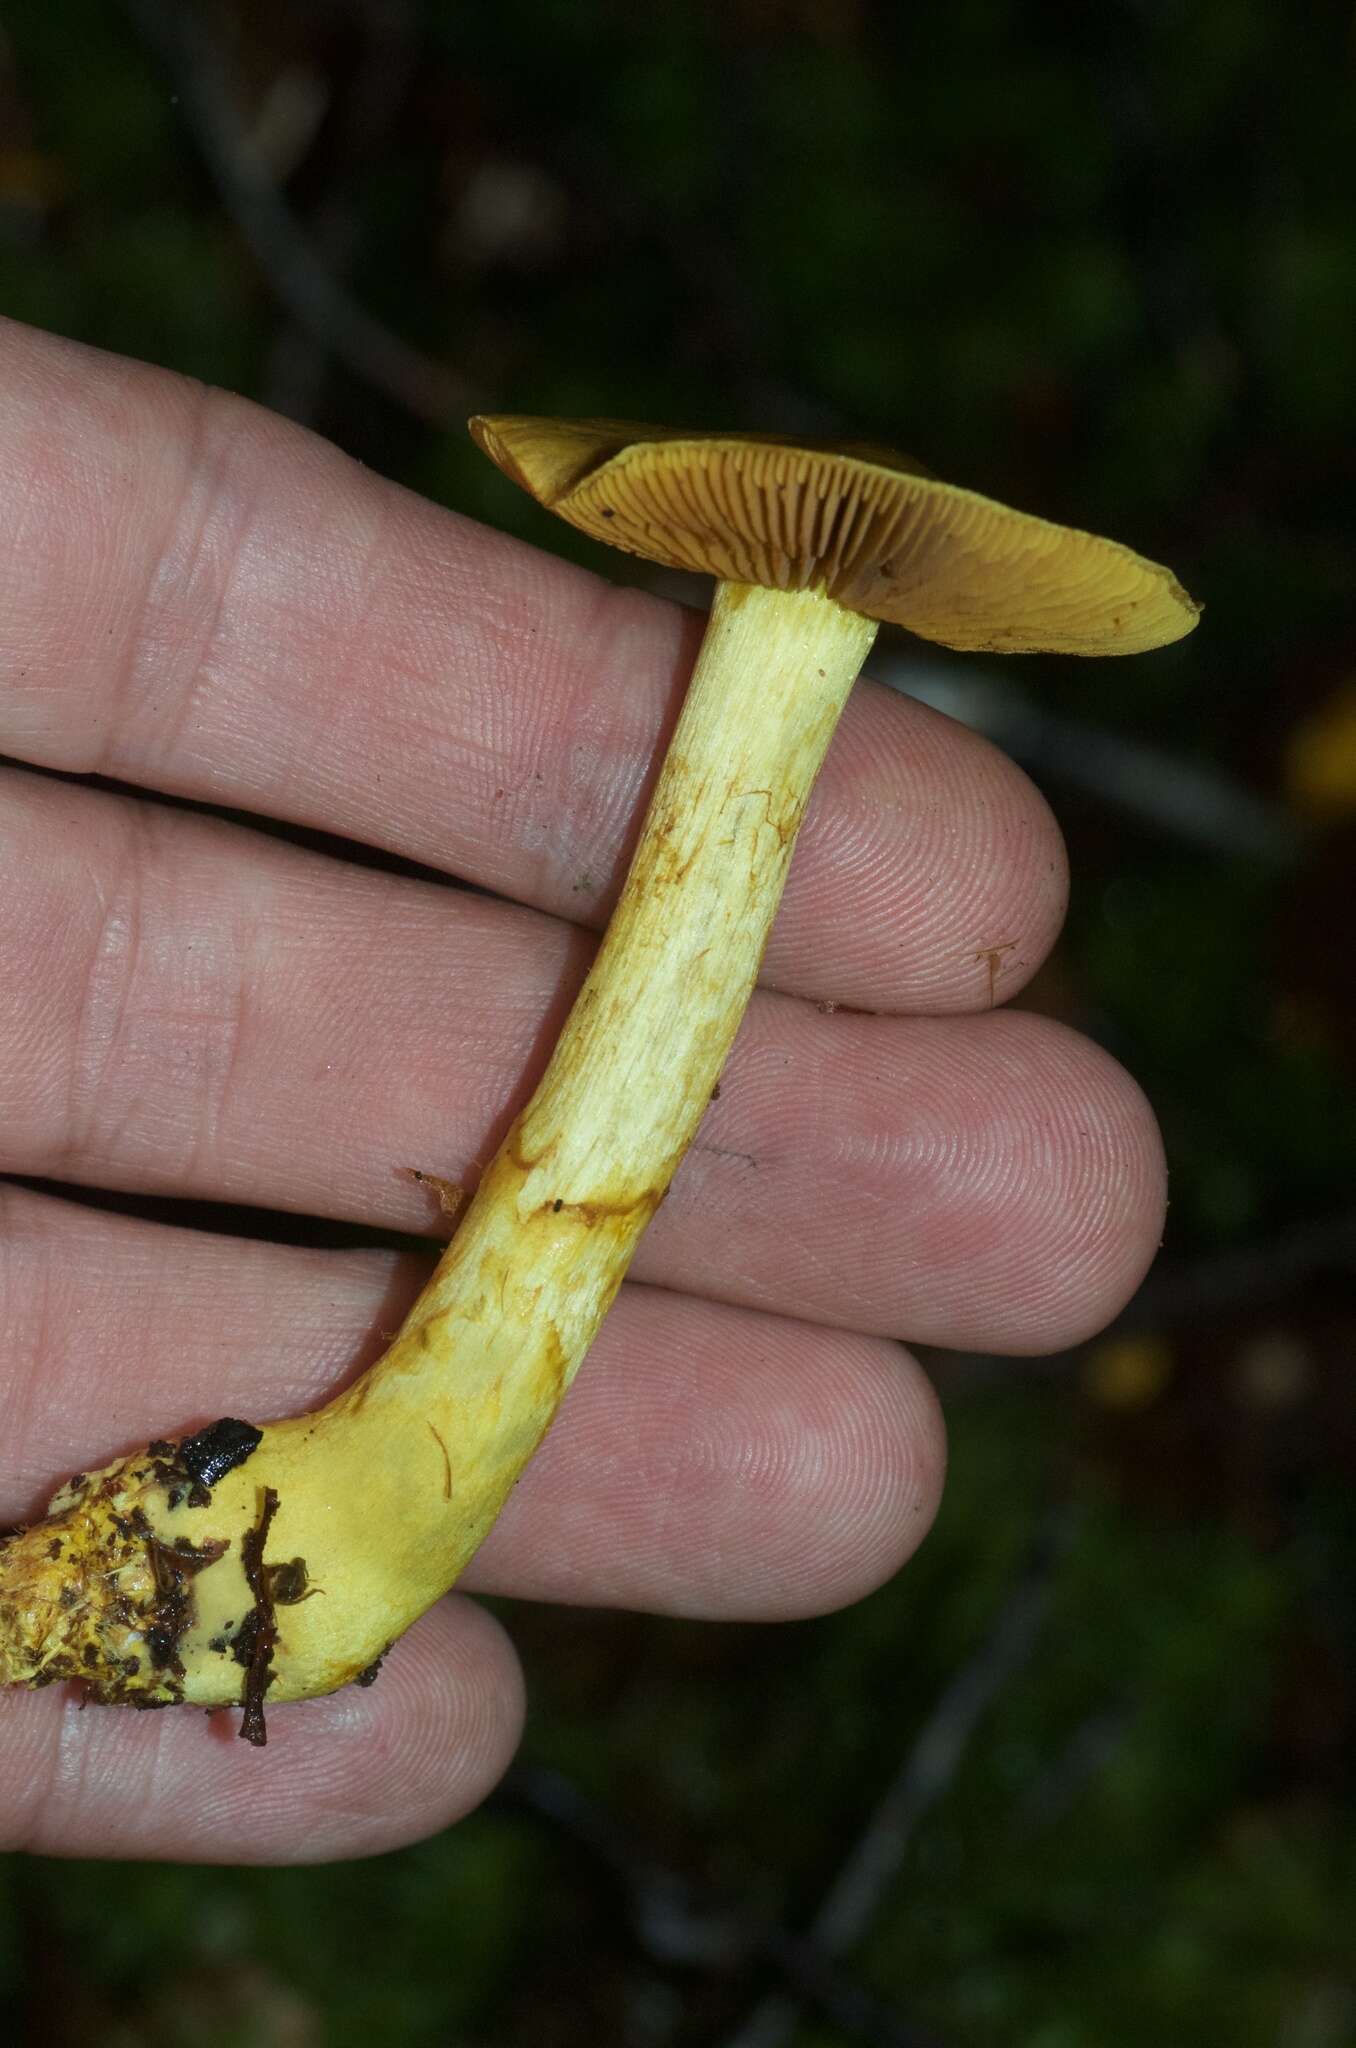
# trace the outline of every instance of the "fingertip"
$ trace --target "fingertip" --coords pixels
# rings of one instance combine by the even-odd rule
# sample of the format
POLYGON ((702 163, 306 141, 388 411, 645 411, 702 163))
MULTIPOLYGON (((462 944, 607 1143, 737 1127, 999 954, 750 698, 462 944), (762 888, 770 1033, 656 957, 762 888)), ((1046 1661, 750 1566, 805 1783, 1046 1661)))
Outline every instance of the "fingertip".
POLYGON ((625 1289, 553 1428, 467 1574, 469 1584, 521 1597, 631 1607, 695 1618, 782 1621, 824 1613, 860 1597, 894 1574, 922 1540, 936 1512, 945 1461, 945 1435, 937 1400, 918 1362, 893 1341, 690 1300, 640 1287, 625 1289))
POLYGON ((761 1594, 760 1614, 781 1620, 810 1618, 848 1606, 879 1589, 908 1562, 930 1531, 940 1504, 946 1465, 946 1430, 940 1404, 926 1373, 907 1349, 888 1340, 857 1339, 826 1352, 824 1372, 816 1391, 824 1416, 822 1431, 804 1430, 780 1524, 784 1548, 763 1561, 770 1585, 761 1594))
POLYGON ((276 1865, 342 1860, 395 1849, 457 1822, 489 1793, 513 1758, 524 1720, 523 1674, 499 1622, 476 1605, 455 1596, 434 1609, 390 1651, 372 1687, 351 1686, 323 1699, 266 1707, 267 1745, 258 1749, 237 1740, 237 1714, 205 1715, 182 1707, 144 1715, 117 1708, 82 1708, 75 1696, 13 1695, 3 1703, 9 1734, 5 1768, 13 1820, 11 1845, 45 1854, 276 1865))
POLYGON ((1024 1103, 1008 1123, 1006 1144, 996 1149, 990 1204, 1012 1212, 1007 1232, 991 1229, 994 1256, 984 1267, 985 1292, 1002 1303, 1002 1329, 994 1331, 994 1348, 1014 1356, 1056 1353, 1085 1342, 1115 1318, 1138 1289, 1161 1244, 1167 1205, 1167 1163, 1155 1113, 1142 1088, 1111 1054, 1070 1027, 1050 1019, 1027 1015, 1007 1020, 1029 1049, 1024 1103))
POLYGON ((763 979, 791 992, 883 1013, 946 1015, 989 1010, 1015 996, 1046 960, 1064 922, 1070 883, 1062 831, 1047 801, 1026 773, 986 737, 910 697, 867 681, 854 692, 822 771, 798 845, 784 903, 770 940, 763 979), (850 897, 852 916, 842 916, 842 903, 850 897))

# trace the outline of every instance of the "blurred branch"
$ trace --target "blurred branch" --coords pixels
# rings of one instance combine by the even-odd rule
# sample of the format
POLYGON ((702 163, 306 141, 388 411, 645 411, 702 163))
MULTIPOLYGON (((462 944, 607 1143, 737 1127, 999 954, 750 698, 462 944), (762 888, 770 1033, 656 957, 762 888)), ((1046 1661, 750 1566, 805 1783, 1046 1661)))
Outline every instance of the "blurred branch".
POLYGON ((655 1861, 614 1817, 586 1795, 563 1772, 519 1764, 508 1775, 502 1792, 573 1842, 620 1884, 637 1938, 652 1959, 689 1968, 720 1968, 740 1959, 755 1939, 746 1916, 740 1909, 698 1895, 697 1889, 679 1874, 655 1861))
POLYGON ((277 189, 254 147, 228 84, 226 60, 193 7, 164 0, 120 0, 141 38, 164 70, 224 206, 248 244, 277 298, 300 328, 355 375, 410 412, 433 425, 444 426, 480 402, 468 381, 411 346, 366 311, 335 277, 277 189))
POLYGON ((1302 1284, 1331 1273, 1346 1278, 1356 1276, 1356 1212, 1301 1223, 1265 1242, 1243 1245, 1153 1270, 1124 1312, 1116 1327, 1154 1325, 1263 1304, 1302 1284))
MULTIPOLYGON (((1268 1241, 1254 1242, 1193 1258, 1159 1262, 1121 1314, 1099 1337, 1152 1330, 1243 1311, 1280 1301, 1300 1287, 1333 1275, 1345 1281, 1356 1276, 1356 1213, 1345 1213, 1299 1224, 1268 1241)), ((947 1396, 975 1392, 993 1384, 1012 1384, 1018 1379, 1057 1379, 1081 1368, 1087 1346, 1031 1356, 940 1351, 924 1353, 929 1371, 947 1396)))
MULTIPOLYGON (((368 0, 354 10, 365 42, 341 108, 342 127, 334 152, 339 168, 332 188, 312 207, 309 228, 315 251, 336 285, 341 285, 352 262, 358 239, 359 209, 352 190, 364 167, 371 165, 395 122, 416 69, 416 25, 409 0, 368 0)), ((270 351, 263 396, 270 409, 307 424, 317 416, 331 354, 329 341, 290 318, 281 324, 270 351)))
POLYGON ((1019 1825, 1032 1831, 1052 1827, 1062 1820, 1084 1790, 1109 1767, 1123 1747, 1134 1721, 1134 1709, 1128 1700, 1114 1700, 1078 1723, 1059 1753, 1043 1766, 1027 1786, 1016 1811, 1019 1825))
POLYGON ((658 1965, 716 1973, 759 1963, 772 1967, 812 2007, 842 2033, 876 2048, 937 2048, 937 2043, 851 1981, 808 1940, 777 1926, 767 1927, 748 1909, 707 1897, 676 1872, 657 1863, 617 1822, 561 1773, 523 1765, 511 1773, 502 1792, 570 1840, 613 1878, 623 1897, 635 1936, 647 1956, 658 1965))
POLYGON ((1049 713, 1011 680, 961 666, 947 668, 888 654, 871 665, 877 679, 983 733, 1038 776, 1076 788, 1170 835, 1228 855, 1246 857, 1278 868, 1293 864, 1301 851, 1302 837, 1287 815, 1216 772, 1129 738, 1049 713))
POLYGON ((760 1964, 775 1971, 782 1984, 758 2002, 729 2039, 729 2048, 784 2048, 807 2006, 844 2034, 882 2048, 937 2048, 936 2040, 857 1984, 840 1966, 840 1957, 863 1939, 902 1867, 919 1825, 951 1787, 985 1713, 1034 1652, 1050 1603, 1055 1571, 1074 1533, 1070 1512, 1062 1508, 1046 1516, 1031 1555, 982 1641, 946 1686, 836 1876, 806 1933, 762 1925, 749 1910, 702 1896, 685 1878, 658 1863, 608 1815, 558 1772, 521 1766, 510 1774, 503 1792, 585 1851, 619 1885, 637 1940, 655 1963, 711 1972, 760 1964))
MULTIPOLYGON (((901 1868, 919 1825, 951 1786, 983 1716, 1034 1651, 1049 1606, 1056 1567, 1072 1536, 1072 1520, 1063 1508, 1047 1517, 1030 1561, 1002 1605, 991 1630, 947 1684, 914 1743, 830 1887, 809 1928, 810 1947, 819 1955, 835 1959, 862 1940, 901 1868)), ((798 2001, 783 1990, 765 1996, 729 2040, 728 2048, 784 2048, 798 2020, 798 2001)))

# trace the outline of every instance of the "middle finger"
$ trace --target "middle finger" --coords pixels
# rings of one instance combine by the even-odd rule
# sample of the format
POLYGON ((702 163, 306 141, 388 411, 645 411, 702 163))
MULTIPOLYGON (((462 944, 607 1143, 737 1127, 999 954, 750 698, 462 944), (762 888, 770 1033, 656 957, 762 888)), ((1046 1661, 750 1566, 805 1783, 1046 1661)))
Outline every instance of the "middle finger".
MULTIPOLYGON (((14 772, 0 782, 0 863, 11 877, 0 911, 0 1169, 136 1190, 237 1200, 408 1229, 437 1228, 437 1209, 403 1170, 415 1166, 472 1185, 543 1062, 592 952, 589 939, 544 915, 301 851, 237 826, 14 772)), ((636 1277, 736 1303, 921 1341, 1027 1351, 1071 1341, 1109 1315, 1137 1279, 1157 1237, 1159 1160, 1152 1124, 1132 1083, 1094 1048, 1033 1016, 944 1019, 872 1018, 763 993, 752 1004, 714 1105, 637 1258, 636 1277)))

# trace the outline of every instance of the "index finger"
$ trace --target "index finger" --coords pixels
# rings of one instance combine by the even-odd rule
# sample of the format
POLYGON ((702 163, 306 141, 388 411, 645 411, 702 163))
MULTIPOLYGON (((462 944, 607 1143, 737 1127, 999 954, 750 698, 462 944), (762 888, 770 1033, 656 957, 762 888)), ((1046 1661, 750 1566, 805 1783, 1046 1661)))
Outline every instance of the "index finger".
MULTIPOLYGON (((0 751, 37 765, 93 773, 331 831, 408 856, 525 903, 590 926, 605 921, 701 635, 701 619, 645 594, 622 589, 423 501, 370 473, 318 438, 235 397, 0 320, 0 709, 0 751)), ((984 740, 923 707, 866 683, 854 691, 812 803, 764 966, 764 983, 804 995, 881 1010, 965 1011, 1015 992, 1044 957, 1062 919, 1066 873, 1057 828, 1031 783, 984 740)))

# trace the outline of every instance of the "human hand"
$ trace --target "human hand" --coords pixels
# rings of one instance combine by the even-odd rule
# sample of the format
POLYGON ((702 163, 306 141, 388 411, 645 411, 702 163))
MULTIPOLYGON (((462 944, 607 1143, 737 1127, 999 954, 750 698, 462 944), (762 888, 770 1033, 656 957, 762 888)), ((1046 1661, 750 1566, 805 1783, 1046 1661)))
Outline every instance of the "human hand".
MULTIPOLYGON (((131 789, 91 789, 7 766, 0 782, 0 1171, 144 1193, 238 1201, 395 1229, 432 1230, 432 1205, 409 1166, 470 1184, 540 1069, 618 886, 652 771, 700 636, 701 620, 595 579, 410 497, 311 437, 233 398, 0 322, 0 747, 17 765, 110 776, 131 789), (167 794, 321 830, 460 876, 491 896, 354 863, 154 799, 167 794)), ((610 1317, 558 1421, 463 1582, 468 1589, 709 1616, 803 1616, 860 1596, 897 1568, 926 1530, 940 1487, 943 1436, 927 1382, 894 1338, 1024 1353, 1072 1343, 1112 1315, 1145 1270, 1162 1223, 1162 1156, 1143 1097, 1109 1059, 1059 1025, 990 1009, 992 953, 1000 997, 1015 992, 1051 946, 1063 911, 1064 863, 1054 822, 1024 777, 982 740, 922 707, 865 685, 854 691, 811 807, 755 998, 713 1107, 610 1317)), ((374 1852, 443 1826, 482 1797, 509 1760, 522 1714, 519 1672, 499 1625, 458 1593, 400 1642, 375 1687, 269 1711, 269 1749, 214 1743, 198 1715, 79 1710, 57 1690, 3 1695, 0 1794, 7 1843, 60 1853, 288 1862, 374 1852)), ((68 1471, 227 1411, 261 1417, 309 1409, 379 1353, 419 1284, 422 1262, 395 1254, 279 1246, 147 1223, 0 1184, 0 1268, 7 1426, 0 1519, 29 1518, 68 1471)))

